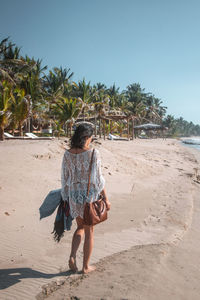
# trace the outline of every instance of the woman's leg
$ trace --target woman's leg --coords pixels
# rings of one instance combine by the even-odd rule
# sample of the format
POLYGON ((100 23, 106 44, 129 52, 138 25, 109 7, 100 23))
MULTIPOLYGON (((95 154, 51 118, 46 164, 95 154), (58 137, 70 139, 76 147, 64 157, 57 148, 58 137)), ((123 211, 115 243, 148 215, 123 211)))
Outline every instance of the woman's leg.
POLYGON ((83 249, 84 253, 83 262, 83 273, 87 273, 92 271, 95 270, 95 267, 91 266, 89 266, 89 260, 92 252, 93 246, 93 226, 90 226, 84 225, 85 237, 84 245, 83 249))
POLYGON ((81 242, 82 238, 84 234, 83 220, 79 217, 77 217, 76 220, 77 224, 77 228, 75 232, 74 233, 72 241, 71 252, 69 260, 69 268, 74 271, 77 271, 78 269, 76 265, 76 254, 81 242))

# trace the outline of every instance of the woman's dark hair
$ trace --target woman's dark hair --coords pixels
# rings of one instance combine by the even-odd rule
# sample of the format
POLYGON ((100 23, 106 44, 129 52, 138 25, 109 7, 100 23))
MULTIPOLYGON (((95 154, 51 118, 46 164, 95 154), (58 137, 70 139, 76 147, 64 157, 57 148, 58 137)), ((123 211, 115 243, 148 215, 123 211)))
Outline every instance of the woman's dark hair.
POLYGON ((81 150, 84 146, 87 138, 90 138, 93 134, 93 129, 92 125, 91 125, 87 123, 84 123, 77 126, 73 135, 71 139, 71 148, 81 148, 81 150))

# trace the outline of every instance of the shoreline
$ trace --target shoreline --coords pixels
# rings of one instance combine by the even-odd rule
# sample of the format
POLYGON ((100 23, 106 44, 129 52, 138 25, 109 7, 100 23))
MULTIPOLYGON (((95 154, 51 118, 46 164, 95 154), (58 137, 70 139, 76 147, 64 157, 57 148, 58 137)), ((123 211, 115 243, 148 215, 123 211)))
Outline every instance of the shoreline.
MULTIPOLYGON (((91 280, 103 277, 106 284, 111 278, 116 266, 119 274, 121 269, 128 268, 130 261, 129 257, 134 253, 135 257, 144 257, 137 263, 131 260, 132 268, 137 270, 135 281, 142 270, 145 259, 149 260, 151 267, 155 267, 154 250, 159 252, 160 261, 166 261, 169 245, 177 247, 190 229, 193 213, 193 197, 190 192, 196 193, 196 189, 191 180, 192 169, 197 163, 192 154, 185 151, 185 147, 180 146, 177 141, 157 139, 158 140, 121 142, 100 141, 102 145, 96 144, 101 153, 103 173, 106 179, 109 198, 112 203, 112 210, 109 215, 109 220, 95 229, 95 244, 91 263, 97 263, 98 270, 88 276, 91 280), (108 276, 105 266, 109 265, 110 275, 108 276), (118 261, 119 257, 123 262, 121 266, 118 261)), ((37 217, 36 210, 41 202, 34 203, 34 196, 31 202, 34 211, 33 222, 35 228, 30 230, 37 235, 32 239, 40 245, 41 241, 45 239, 45 249, 41 249, 41 246, 33 245, 32 253, 26 254, 25 260, 14 258, 14 262, 9 263, 10 253, 7 253, 8 260, 0 268, 21 267, 27 267, 32 260, 32 270, 28 270, 31 274, 34 269, 41 273, 33 279, 26 279, 30 289, 25 291, 26 299, 31 299, 32 286, 37 287, 37 295, 41 286, 56 279, 58 283, 50 283, 49 287, 66 282, 57 292, 51 294, 58 298, 63 287, 71 281, 82 281, 70 291, 78 296, 80 288, 84 300, 86 296, 88 281, 87 276, 73 275, 66 278, 64 274, 59 274, 60 271, 66 271, 66 264, 62 263, 63 259, 69 251, 72 233, 66 235, 60 245, 54 245, 49 234, 54 216, 39 223, 35 218, 37 217), (39 260, 33 256, 36 252, 40 255, 39 260), (48 255, 52 256, 50 261, 48 255)), ((62 141, 40 143, 40 150, 33 142, 30 153, 30 144, 25 150, 28 154, 26 158, 34 157, 34 164, 31 177, 35 176, 36 168, 40 166, 40 173, 52 167, 54 171, 59 172, 59 162, 62 156, 64 145, 62 141)), ((56 188, 55 177, 44 176, 42 184, 34 191, 35 196, 41 194, 41 186, 43 186, 43 195, 48 190, 56 188)), ((22 277, 22 282, 4 289, 4 294, 7 298, 14 292, 17 297, 21 295, 21 283, 26 284, 22 277)), ((110 292, 119 291, 115 286, 107 290, 108 296, 110 292)), ((146 264, 146 271, 143 275, 148 277, 150 269, 146 264)), ((80 266, 82 258, 81 250, 77 259, 80 266)), ((15 240, 12 246, 16 252, 17 246, 15 240)), ((27 243, 22 248, 29 250, 27 243)), ((17 144, 20 151, 21 141, 17 144)), ((122 284, 121 288, 125 289, 126 285, 122 284)), ((93 294, 93 299, 99 299, 93 294)), ((129 284, 126 289, 131 290, 129 284)), ((34 183, 32 188, 37 188, 34 183)), ((113 279, 118 281, 118 276, 113 279)), ((95 291, 100 292, 97 287, 95 291)), ((109 299, 119 299, 110 297, 109 299)))

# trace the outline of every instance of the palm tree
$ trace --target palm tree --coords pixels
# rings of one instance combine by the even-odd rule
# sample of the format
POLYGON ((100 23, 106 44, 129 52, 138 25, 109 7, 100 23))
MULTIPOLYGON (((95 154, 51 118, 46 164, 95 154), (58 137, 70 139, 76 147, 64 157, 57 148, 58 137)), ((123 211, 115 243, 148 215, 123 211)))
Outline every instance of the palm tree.
POLYGON ((109 104, 112 109, 116 107, 119 103, 119 88, 116 88, 115 84, 113 84, 108 90, 107 88, 107 93, 109 97, 110 101, 109 99, 109 104))
POLYGON ((44 79, 41 77, 44 73, 44 72, 47 68, 47 66, 42 67, 42 61, 38 59, 37 62, 34 58, 30 59, 27 55, 24 60, 30 67, 26 72, 21 72, 19 76, 17 77, 21 80, 18 84, 21 88, 25 90, 26 97, 31 105, 30 105, 28 122, 27 127, 28 125, 28 131, 32 131, 32 127, 33 119, 40 118, 41 107, 43 112, 44 105, 48 107, 48 103, 45 99, 44 83, 44 79))
POLYGON ((159 99, 158 98, 154 98, 154 100, 155 108, 157 112, 161 119, 161 121, 164 117, 166 113, 167 109, 167 107, 160 104, 164 103, 159 99))
POLYGON ((142 89, 139 83, 135 83, 128 85, 126 90, 124 92, 129 102, 140 102, 144 101, 145 93, 144 94, 145 89, 142 89))
POLYGON ((70 74, 70 69, 64 68, 63 70, 61 66, 60 68, 53 68, 52 72, 51 70, 50 70, 48 75, 44 76, 45 84, 45 86, 47 93, 49 96, 53 96, 54 94, 58 94, 58 91, 62 96, 65 90, 65 87, 69 82, 74 73, 72 71, 70 74))
POLYGON ((155 96, 149 93, 150 94, 146 94, 145 100, 146 108, 146 117, 149 121, 153 122, 157 122, 161 123, 163 117, 166 112, 166 107, 162 106, 162 102, 160 99, 156 98, 155 97, 155 96))
POLYGON ((20 136, 24 135, 23 134, 22 128, 24 121, 28 118, 29 114, 30 103, 28 98, 25 97, 25 91, 24 89, 16 88, 15 89, 13 92, 12 102, 11 106, 12 118, 12 125, 13 129, 17 129, 15 128, 19 127, 20 136))
POLYGON ((54 134, 56 134, 59 140, 61 134, 64 133, 65 133, 65 132, 62 127, 62 125, 59 120, 55 120, 53 121, 54 127, 54 134))
POLYGON ((145 96, 144 89, 141 88, 139 84, 132 84, 128 86, 126 91, 124 91, 124 94, 128 102, 127 104, 127 108, 135 118, 140 118, 143 114, 144 116, 145 104, 145 96))
POLYGON ((140 84, 136 83, 135 83, 128 86, 126 91, 123 92, 128 102, 127 105, 127 110, 129 110, 129 114, 131 115, 132 123, 132 137, 134 137, 134 126, 135 120, 138 122, 142 122, 142 120, 148 120, 148 113, 150 118, 152 113, 154 117, 155 116, 158 117, 159 115, 152 110, 152 106, 148 103, 152 101, 151 97, 148 96, 150 95, 143 92, 146 90, 141 88, 140 84))
POLYGON ((70 131, 70 137, 71 135, 72 127, 75 121, 79 115, 82 109, 82 104, 78 99, 74 99, 65 97, 59 97, 51 106, 51 108, 52 112, 63 127, 66 127, 67 125, 67 133, 69 128, 70 131))
MULTIPOLYGON (((63 97, 70 98, 71 92, 72 92, 72 88, 70 84, 71 77, 73 76, 73 72, 70 72, 70 69, 65 68, 65 70, 62 67, 58 68, 53 68, 53 70, 50 70, 48 74, 44 76, 43 80, 45 93, 44 96, 46 101, 45 102, 47 107, 46 108, 47 115, 51 115, 50 108, 51 104, 54 103, 54 105, 57 101, 59 102, 60 97, 63 97)), ((55 119, 54 115, 52 119, 55 119)))
POLYGON ((169 115, 167 115, 163 121, 163 125, 169 129, 169 133, 172 135, 175 133, 176 129, 176 121, 174 117, 175 116, 169 115))
MULTIPOLYGON (((98 85, 94 85, 92 91, 92 95, 91 99, 93 108, 94 106, 94 110, 93 112, 95 116, 95 137, 97 133, 96 126, 97 128, 97 119, 99 119, 99 135, 101 138, 101 128, 102 126, 101 121, 102 117, 104 117, 106 113, 109 109, 109 95, 108 97, 106 86, 102 84, 98 83, 96 84, 98 85)), ((103 121, 103 125, 104 129, 106 128, 105 121, 103 121)))
POLYGON ((0 42, 0 79, 5 79, 15 84, 18 82, 18 75, 26 70, 29 70, 30 66, 27 63, 23 58, 19 56, 20 52, 20 48, 11 43, 8 38, 6 38, 0 42))
POLYGON ((26 72, 21 74, 20 79, 21 79, 20 86, 22 88, 25 90, 26 94, 30 95, 32 100, 33 105, 33 109, 34 109, 37 102, 41 100, 43 95, 44 95, 43 86, 44 83, 42 78, 41 77, 44 73, 44 72, 47 68, 47 66, 42 67, 42 61, 38 59, 39 60, 35 60, 34 58, 31 59, 27 56, 26 55, 25 60, 25 61, 30 67, 29 71, 26 72))
POLYGON ((9 125, 11 114, 10 108, 12 101, 12 84, 7 81, 3 81, 0 85, 0 140, 4 140, 4 128, 9 125))
POLYGON ((3 39, 0 43, 0 79, 5 80, 7 80, 13 83, 14 83, 14 82, 11 76, 9 74, 7 69, 6 71, 6 69, 2 64, 5 56, 4 53, 8 50, 10 46, 14 46, 13 44, 11 45, 7 45, 8 43, 8 38, 3 39))
POLYGON ((108 103, 109 98, 106 92, 106 87, 104 84, 98 83, 95 85, 93 85, 91 92, 91 100, 90 98, 91 105, 93 108, 92 114, 94 115, 95 121, 95 136, 97 136, 97 117, 99 120, 99 134, 101 137, 101 116, 105 114, 105 108, 109 106, 108 103))
POLYGON ((116 125, 117 129, 119 133, 120 137, 122 136, 123 132, 125 129, 125 123, 123 122, 117 122, 116 125))
POLYGON ((90 101, 92 97, 92 90, 90 84, 90 82, 86 83, 85 79, 82 79, 84 80, 78 82, 78 84, 74 83, 74 97, 76 98, 80 98, 82 101, 82 111, 84 122, 85 120, 85 113, 86 109, 90 107, 90 101))

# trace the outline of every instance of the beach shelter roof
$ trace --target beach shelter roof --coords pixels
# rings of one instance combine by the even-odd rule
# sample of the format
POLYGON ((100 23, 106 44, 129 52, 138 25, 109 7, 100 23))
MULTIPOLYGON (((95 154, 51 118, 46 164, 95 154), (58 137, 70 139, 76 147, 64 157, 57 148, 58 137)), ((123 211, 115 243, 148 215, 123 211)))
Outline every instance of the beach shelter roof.
POLYGON ((146 124, 145 124, 134 126, 134 129, 140 129, 149 130, 164 129, 164 126, 158 124, 148 123, 146 124))
POLYGON ((86 124, 91 125, 94 129, 94 124, 92 122, 84 121, 78 121, 80 122, 76 122, 73 126, 73 129, 76 129, 76 127, 82 124, 86 124))

